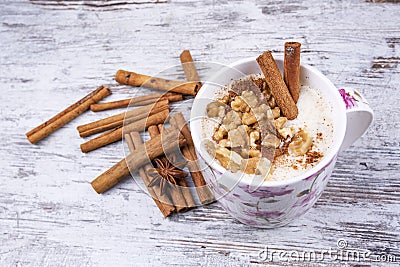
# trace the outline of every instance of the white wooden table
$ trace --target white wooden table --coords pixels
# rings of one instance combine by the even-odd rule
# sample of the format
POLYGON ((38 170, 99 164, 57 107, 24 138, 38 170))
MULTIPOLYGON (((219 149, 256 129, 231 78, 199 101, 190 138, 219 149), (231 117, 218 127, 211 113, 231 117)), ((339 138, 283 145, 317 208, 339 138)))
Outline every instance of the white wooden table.
MULTIPOLYGON (((264 261, 259 253, 266 249, 286 252, 337 249, 337 240, 344 239, 349 249, 369 250, 373 256, 382 255, 388 260, 400 260, 400 176, 399 171, 400 149, 399 91, 400 85, 400 1, 368 1, 360 0, 338 1, 240 1, 210 1, 126 0, 100 1, 0 0, 0 94, 1 104, 0 131, 3 143, 0 149, 2 176, 0 182, 0 266, 135 266, 194 265, 211 266, 284 265, 369 266, 397 264, 365 261, 336 261, 328 258, 324 261, 264 261), (184 49, 190 49, 195 60, 229 63, 245 57, 256 56, 268 49, 281 54, 283 43, 288 40, 301 41, 303 50, 302 61, 317 67, 338 86, 352 86, 365 94, 375 112, 375 123, 356 144, 340 155, 336 168, 325 192, 312 210, 288 226, 273 230, 262 230, 242 225, 230 217, 217 203, 164 219, 152 201, 130 178, 101 196, 92 190, 89 182, 123 157, 122 142, 117 143, 87 154, 82 154, 79 149, 81 141, 75 126, 116 113, 86 113, 36 145, 30 145, 24 134, 80 98, 101 84, 109 85, 114 94, 106 100, 116 100, 139 94, 132 87, 116 85, 112 78, 118 68, 153 74, 179 63, 179 54, 184 49)), ((183 78, 183 72, 177 71, 174 78, 183 78)))

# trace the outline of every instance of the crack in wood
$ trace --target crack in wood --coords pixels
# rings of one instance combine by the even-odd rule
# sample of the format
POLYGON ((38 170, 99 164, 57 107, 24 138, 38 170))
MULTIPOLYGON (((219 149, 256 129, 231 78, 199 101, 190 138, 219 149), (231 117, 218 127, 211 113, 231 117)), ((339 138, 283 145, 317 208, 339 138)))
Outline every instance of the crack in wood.
POLYGON ((371 69, 372 68, 373 70, 388 69, 396 69, 400 63, 400 57, 375 57, 372 63, 371 69))
POLYGON ((400 38, 398 37, 387 37, 389 38, 385 38, 386 42, 387 43, 389 48, 395 48, 396 45, 400 45, 400 38))
POLYGON ((283 5, 273 5, 271 6, 262 7, 262 14, 267 15, 279 14, 284 13, 295 13, 299 11, 303 11, 309 9, 305 7, 300 5, 287 5, 289 6, 283 5))
POLYGON ((400 0, 366 0, 366 2, 377 3, 389 3, 400 4, 400 0))
POLYGON ((112 7, 118 6, 135 5, 161 4, 169 3, 169 0, 144 1, 120 1, 122 2, 116 1, 101 0, 83 1, 61 1, 41 0, 29 0, 31 4, 45 6, 56 6, 65 7, 84 6, 97 8, 112 7))

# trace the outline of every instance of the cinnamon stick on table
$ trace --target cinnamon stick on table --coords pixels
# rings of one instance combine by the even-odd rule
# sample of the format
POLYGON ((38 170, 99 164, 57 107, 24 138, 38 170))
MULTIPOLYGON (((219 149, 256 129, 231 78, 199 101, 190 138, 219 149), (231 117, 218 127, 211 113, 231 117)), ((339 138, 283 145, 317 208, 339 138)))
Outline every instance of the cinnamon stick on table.
POLYGON ((171 93, 168 93, 164 94, 151 94, 143 96, 132 98, 115 101, 109 102, 97 103, 90 106, 90 109, 95 112, 113 109, 120 108, 124 108, 130 106, 140 106, 152 104, 162 100, 168 99, 169 102, 173 102, 182 100, 183 98, 181 94, 171 93))
MULTIPOLYGON (((186 202, 186 206, 189 208, 197 206, 196 205, 195 201, 193 198, 192 194, 188 185, 185 179, 182 179, 177 181, 179 186, 181 186, 181 188, 180 188, 184 196, 186 202)), ((164 130, 164 126, 163 124, 159 124, 158 127, 160 134, 162 134, 164 130)))
POLYGON ((215 198, 211 190, 207 184, 203 176, 199 165, 197 161, 198 160, 193 141, 189 128, 182 114, 183 113, 176 113, 170 120, 172 125, 180 130, 181 134, 185 137, 186 141, 186 145, 181 148, 182 152, 184 156, 188 162, 188 167, 195 185, 198 196, 202 204, 208 204, 215 201, 215 198))
POLYGON ((299 97, 300 89, 300 52, 301 44, 297 42, 285 42, 284 61, 284 80, 288 88, 295 103, 297 103, 299 97))
POLYGON ((93 122, 78 126, 77 129, 81 137, 85 137, 101 132, 115 128, 137 121, 146 117, 160 112, 164 110, 169 109, 168 100, 161 100, 161 101, 145 106, 137 108, 115 115, 99 120, 93 122))
POLYGON ((140 167, 157 157, 165 153, 169 153, 174 151, 185 144, 187 143, 183 136, 180 136, 178 130, 173 129, 167 133, 156 137, 148 141, 144 145, 144 149, 136 149, 130 154, 91 182, 92 186, 97 193, 102 193, 114 186, 128 175, 130 170, 133 172, 137 171, 140 167))
POLYGON ((198 82, 191 82, 172 80, 165 79, 127 71, 125 70, 118 70, 115 76, 116 81, 122 84, 126 84, 139 87, 141 86, 161 90, 171 92, 179 93, 187 95, 196 95, 198 90, 200 86, 198 82))
MULTIPOLYGON (((149 187, 150 179, 145 171, 143 167, 139 168, 139 173, 149 193, 160 210, 164 217, 168 217, 175 209, 170 200, 169 200, 167 195, 162 196, 156 193, 153 187, 149 187)), ((132 132, 125 135, 125 139, 128 145, 128 147, 131 153, 136 150, 134 149, 139 150, 143 148, 143 144, 140 136, 138 132, 132 132)))
POLYGON ((184 50, 180 55, 180 59, 187 81, 195 81, 200 82, 200 86, 201 88, 201 84, 199 76, 192 57, 190 51, 188 50, 184 50))
MULTIPOLYGON (((168 183, 168 187, 167 185, 169 195, 170 195, 172 202, 176 208, 177 211, 180 212, 187 210, 187 205, 184 194, 183 193, 179 187, 169 182, 168 183)), ((155 125, 151 125, 148 129, 149 134, 151 138, 154 138, 161 134, 160 133, 158 127, 155 125)), ((159 190, 162 188, 158 188, 159 190)), ((160 178, 163 179, 165 178, 160 178)))
POLYGON ((298 114, 298 110, 296 104, 293 99, 282 77, 278 67, 270 51, 267 51, 258 57, 257 56, 257 61, 265 77, 267 83, 275 100, 281 111, 284 116, 291 120, 295 119, 298 114))
MULTIPOLYGON (((193 166, 193 163, 189 163, 188 167, 195 184, 198 195, 200 200, 202 204, 210 203, 214 201, 214 197, 211 191, 207 189, 201 189, 202 185, 206 184, 201 172, 195 170, 199 170, 198 166, 193 166)), ((201 86, 200 79, 196 68, 193 59, 189 50, 184 50, 180 55, 180 59, 187 81, 199 81, 201 86)), ((192 156, 187 144, 182 150, 185 157, 189 160, 197 159, 197 155, 192 156)), ((183 118, 184 117, 180 118, 180 112, 178 116, 180 121, 177 123, 176 118, 172 120, 172 124, 176 124, 182 123, 182 128, 186 123, 183 118), (183 119, 183 122, 180 120, 183 119)), ((190 192, 187 185, 182 185, 186 190, 190 192)), ((193 142, 190 136, 189 142, 193 142)), ((189 130, 186 125, 185 131, 189 130)), ((190 135, 190 130, 188 134, 190 135)))
POLYGON ((152 115, 148 117, 123 126, 110 131, 103 134, 80 145, 81 151, 84 153, 86 153, 96 149, 107 145, 117 141, 121 140, 124 133, 128 133, 134 131, 143 131, 152 125, 156 125, 162 123, 166 121, 169 115, 169 111, 168 109, 152 115))
POLYGON ((30 131, 26 135, 29 141, 33 144, 38 142, 66 124, 84 112, 89 109, 90 105, 95 103, 99 101, 112 93, 107 87, 100 86, 95 90, 64 110, 53 117, 49 120, 30 131))

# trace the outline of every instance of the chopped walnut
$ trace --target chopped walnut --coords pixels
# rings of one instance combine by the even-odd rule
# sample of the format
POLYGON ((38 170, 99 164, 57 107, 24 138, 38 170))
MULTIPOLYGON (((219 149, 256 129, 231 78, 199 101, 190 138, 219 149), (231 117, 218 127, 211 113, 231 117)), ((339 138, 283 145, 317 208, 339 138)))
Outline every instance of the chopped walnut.
POLYGON ((291 152, 298 156, 301 156, 305 154, 311 147, 312 143, 312 139, 308 132, 305 130, 300 130, 299 132, 295 133, 290 144, 289 143, 289 148, 291 152))
POLYGON ((215 157, 220 163, 224 168, 227 168, 230 161, 231 150, 230 152, 230 150, 220 146, 217 146, 216 150, 215 151, 215 157))
POLYGON ((228 164, 228 168, 233 170, 234 172, 240 170, 240 167, 241 161, 243 158, 237 153, 233 151, 231 151, 231 161, 229 165, 228 164))
POLYGON ((281 129, 282 129, 282 128, 287 121, 287 118, 285 117, 280 117, 274 120, 275 126, 278 130, 281 129))
POLYGON ((223 139, 219 141, 218 144, 219 146, 226 147, 232 147, 232 144, 230 140, 226 139, 223 139))
POLYGON ((248 157, 252 158, 255 157, 261 157, 261 151, 259 150, 254 149, 250 149, 248 152, 248 157))
POLYGON ((246 148, 241 148, 239 152, 242 157, 245 158, 261 157, 262 156, 261 151, 255 148, 248 149, 246 148))
POLYGON ((243 124, 248 125, 249 125, 253 124, 257 122, 257 118, 250 112, 245 112, 247 113, 244 113, 241 119, 243 124))
POLYGON ((263 157, 261 158, 253 157, 255 158, 244 159, 243 158, 241 162, 240 169, 244 172, 250 174, 262 175, 264 176, 268 174, 271 164, 271 162, 267 159, 263 157))
POLYGON ((235 129, 242 124, 241 118, 240 117, 236 111, 232 110, 228 112, 223 119, 222 123, 225 127, 227 131, 232 130, 230 129, 235 129))
POLYGON ((294 133, 293 128, 289 127, 283 127, 285 128, 278 129, 279 134, 284 138, 287 139, 288 137, 292 138, 294 133))
POLYGON ((230 99, 228 95, 225 95, 221 98, 217 100, 221 102, 221 103, 228 104, 228 103, 230 99))
POLYGON ((216 150, 215 151, 215 157, 220 163, 224 168, 232 170, 233 172, 237 172, 240 168, 241 162, 243 158, 237 153, 226 148, 218 146, 216 150))
POLYGON ((260 158, 249 158, 247 159, 242 159, 241 163, 240 168, 243 172, 250 174, 255 174, 257 169, 260 158))
POLYGON ((257 144, 255 142, 260 139, 260 132, 255 130, 255 131, 250 132, 249 139, 250 143, 250 147, 252 148, 256 148, 257 146, 257 144))
POLYGON ((223 126, 225 125, 220 125, 220 126, 217 131, 216 130, 213 136, 216 141, 218 141, 224 139, 225 135, 226 137, 228 133, 225 127, 223 126))
POLYGON ((274 119, 276 119, 280 117, 280 108, 278 107, 276 107, 272 109, 272 114, 274 119))
POLYGON ((248 112, 250 109, 246 102, 244 101, 243 100, 240 96, 236 96, 234 100, 234 101, 231 102, 231 106, 233 110, 240 112, 248 112))
POLYGON ((228 133, 228 139, 229 139, 231 143, 231 147, 244 147, 248 146, 248 137, 247 133, 246 128, 243 124, 235 129, 229 130, 228 133))
POLYGON ((250 150, 246 148, 244 148, 240 149, 240 152, 239 152, 242 157, 245 158, 249 158, 250 156, 249 154, 250 150))
POLYGON ((241 97, 248 106, 252 108, 256 107, 258 104, 258 100, 255 94, 251 91, 244 91, 241 96, 241 97))
POLYGON ((269 113, 267 112, 271 112, 270 108, 265 104, 263 104, 253 109, 253 112, 258 121, 260 121, 266 118, 269 118, 267 114, 269 113))
POLYGON ((278 148, 280 145, 281 141, 278 137, 273 134, 268 133, 264 138, 261 143, 261 145, 268 147, 278 148))
POLYGON ((215 117, 223 118, 225 115, 225 109, 224 104, 219 101, 214 101, 210 103, 209 103, 206 108, 207 116, 210 117, 217 118, 215 117))

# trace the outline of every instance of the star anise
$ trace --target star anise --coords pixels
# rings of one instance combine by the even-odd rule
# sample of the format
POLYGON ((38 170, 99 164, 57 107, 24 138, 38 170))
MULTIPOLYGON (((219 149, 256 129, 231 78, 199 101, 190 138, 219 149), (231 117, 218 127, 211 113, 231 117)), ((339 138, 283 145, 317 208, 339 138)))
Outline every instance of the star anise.
POLYGON ((164 195, 166 192, 165 188, 168 182, 173 183, 171 184, 177 185, 177 181, 183 179, 189 175, 181 169, 187 164, 183 162, 175 162, 175 158, 171 159, 171 163, 167 158, 164 157, 160 159, 156 158, 154 161, 156 167, 148 170, 147 172, 151 179, 148 185, 150 188, 158 184, 160 188, 160 195, 164 195))

